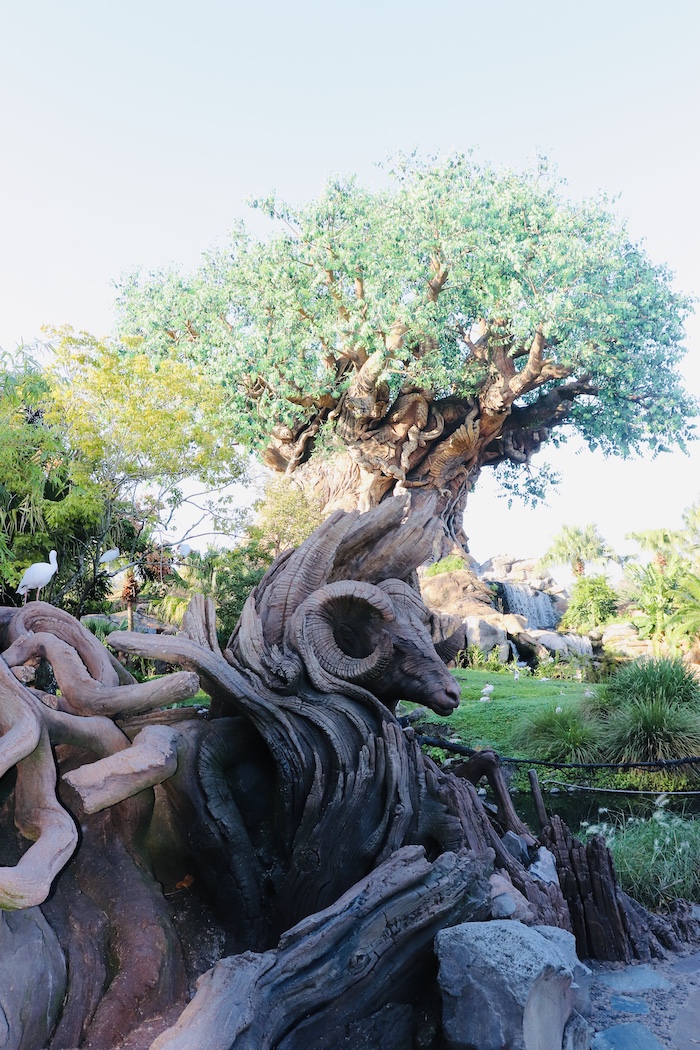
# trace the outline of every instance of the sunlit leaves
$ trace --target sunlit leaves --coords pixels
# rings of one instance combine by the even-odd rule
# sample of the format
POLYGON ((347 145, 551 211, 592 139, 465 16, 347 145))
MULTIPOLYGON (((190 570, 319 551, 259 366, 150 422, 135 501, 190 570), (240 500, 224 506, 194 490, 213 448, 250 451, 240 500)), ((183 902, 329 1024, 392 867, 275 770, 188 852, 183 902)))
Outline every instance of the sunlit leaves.
MULTIPOLYGON (((197 272, 187 278, 171 272, 127 278, 119 297, 122 334, 130 347, 155 358, 205 363, 210 379, 225 386, 227 407, 241 439, 258 448, 266 444, 272 424, 282 421, 290 425, 311 415, 321 396, 341 397, 360 361, 378 350, 386 355, 384 377, 394 390, 408 379, 438 394, 477 394, 489 382, 489 366, 469 352, 470 328, 481 320, 508 342, 517 370, 525 367, 526 351, 540 325, 547 339, 547 358, 570 370, 574 380, 586 374, 599 393, 580 398, 573 406, 571 422, 593 446, 625 454, 646 446, 681 444, 693 433, 689 420, 696 406, 681 388, 676 367, 682 355, 683 324, 690 302, 674 290, 668 270, 651 262, 641 247, 632 243, 607 199, 574 202, 544 160, 525 173, 478 166, 469 156, 454 155, 440 161, 397 157, 384 187, 371 193, 352 179, 333 179, 317 199, 297 209, 273 195, 251 202, 275 222, 277 232, 266 242, 255 241, 238 227, 226 248, 208 254, 197 272), (389 347, 387 335, 397 323, 407 328, 402 344, 389 347), (440 277, 438 298, 429 294, 429 282, 440 277)), ((554 380, 524 400, 546 395, 554 380)))
POLYGON ((200 366, 166 357, 156 361, 141 353, 126 354, 117 346, 65 329, 60 332, 52 362, 45 371, 51 383, 51 402, 46 411, 46 420, 62 435, 75 456, 76 470, 123 494, 137 485, 167 481, 171 487, 183 477, 196 476, 213 485, 226 483, 240 476, 243 467, 229 426, 222 420, 225 394, 220 386, 210 383, 200 366))

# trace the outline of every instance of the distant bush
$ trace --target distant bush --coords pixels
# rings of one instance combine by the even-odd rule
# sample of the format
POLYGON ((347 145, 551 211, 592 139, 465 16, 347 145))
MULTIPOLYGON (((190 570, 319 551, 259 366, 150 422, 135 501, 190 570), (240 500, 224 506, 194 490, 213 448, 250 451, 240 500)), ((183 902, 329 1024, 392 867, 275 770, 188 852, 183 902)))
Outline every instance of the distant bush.
POLYGON ((469 668, 487 671, 493 673, 511 673, 512 667, 502 662, 499 656, 499 649, 496 645, 486 655, 478 645, 469 644, 466 649, 458 651, 456 659, 456 663, 459 668, 469 668))
POLYGON ((434 577, 448 572, 467 569, 467 565, 466 561, 458 555, 454 554, 446 557, 434 563, 427 568, 424 573, 425 578, 434 577))
POLYGON ((618 600, 617 594, 603 575, 597 576, 581 576, 574 582, 568 607, 560 623, 560 629, 583 632, 605 624, 616 616, 618 600))
POLYGON ((572 654, 563 659, 556 654, 552 656, 548 655, 538 659, 532 672, 534 677, 549 680, 559 680, 590 681, 593 671, 592 661, 589 657, 572 654))

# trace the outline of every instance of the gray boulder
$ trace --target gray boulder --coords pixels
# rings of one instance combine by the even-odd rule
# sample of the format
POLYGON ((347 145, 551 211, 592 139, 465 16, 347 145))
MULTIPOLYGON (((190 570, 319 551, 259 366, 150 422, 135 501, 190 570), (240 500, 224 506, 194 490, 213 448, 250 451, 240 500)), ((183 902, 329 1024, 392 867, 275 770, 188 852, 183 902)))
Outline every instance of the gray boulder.
POLYGON ((507 634, 505 629, 500 625, 477 616, 466 616, 465 623, 467 644, 477 647, 487 656, 494 648, 499 648, 499 654, 503 651, 506 661, 510 652, 507 642, 507 634))
POLYGON ((573 1010, 573 970, 554 943, 533 929, 511 920, 495 920, 490 922, 471 922, 439 931, 436 940, 439 969, 438 979, 443 1003, 443 1036, 447 1050, 504 1050, 562 1050, 564 1030, 573 1010))
POLYGON ((0 911, 0 1046, 5 1050, 34 1050, 45 1046, 57 1020, 66 990, 66 969, 64 957, 56 936, 38 907, 32 907, 19 911, 0 911))
POLYGON ((529 874, 543 882, 558 886, 559 882, 554 855, 545 847, 540 847, 537 851, 536 856, 536 860, 530 865, 529 874))
POLYGON ((570 932, 557 927, 538 925, 533 927, 537 932, 551 942, 557 949, 573 971, 574 1010, 585 1017, 589 1016, 591 1008, 590 996, 593 973, 591 969, 579 960, 576 951, 576 943, 574 935, 570 932))
POLYGON ((502 843, 512 856, 519 860, 521 864, 526 867, 530 864, 530 859, 527 841, 523 835, 517 834, 509 829, 502 837, 502 843))
POLYGON ((511 919, 519 921, 527 925, 532 925, 535 919, 535 912, 527 899, 507 878, 495 872, 489 879, 491 898, 491 914, 494 919, 511 919))

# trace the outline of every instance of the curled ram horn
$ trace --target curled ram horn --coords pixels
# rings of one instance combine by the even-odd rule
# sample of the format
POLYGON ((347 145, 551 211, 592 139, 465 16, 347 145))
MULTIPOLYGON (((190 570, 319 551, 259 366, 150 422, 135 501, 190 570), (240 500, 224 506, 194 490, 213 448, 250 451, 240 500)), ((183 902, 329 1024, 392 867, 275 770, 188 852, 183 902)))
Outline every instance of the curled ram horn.
POLYGON ((394 620, 394 612, 390 598, 374 585, 356 581, 339 581, 319 588, 301 604, 288 623, 285 644, 299 653, 314 684, 327 691, 339 679, 345 682, 360 684, 368 683, 381 676, 388 666, 393 650, 393 640, 381 626, 394 620))
POLYGON ((465 649, 466 645, 466 636, 464 624, 447 637, 435 643, 435 648, 438 655, 446 665, 455 659, 459 651, 465 649))

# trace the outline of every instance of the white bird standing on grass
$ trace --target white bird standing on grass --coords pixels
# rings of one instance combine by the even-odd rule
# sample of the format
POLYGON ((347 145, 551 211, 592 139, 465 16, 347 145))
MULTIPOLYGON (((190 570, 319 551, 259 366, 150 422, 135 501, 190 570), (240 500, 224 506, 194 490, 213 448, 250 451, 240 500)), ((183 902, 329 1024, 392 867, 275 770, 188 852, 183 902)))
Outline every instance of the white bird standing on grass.
POLYGON ((482 687, 481 702, 491 702, 491 694, 495 688, 492 684, 488 683, 482 687))
POLYGON ((37 589, 36 599, 38 602, 41 589, 47 585, 57 571, 57 554, 56 550, 51 550, 49 556, 49 562, 32 564, 26 569, 20 581, 16 593, 24 595, 24 602, 26 605, 28 590, 37 589))

